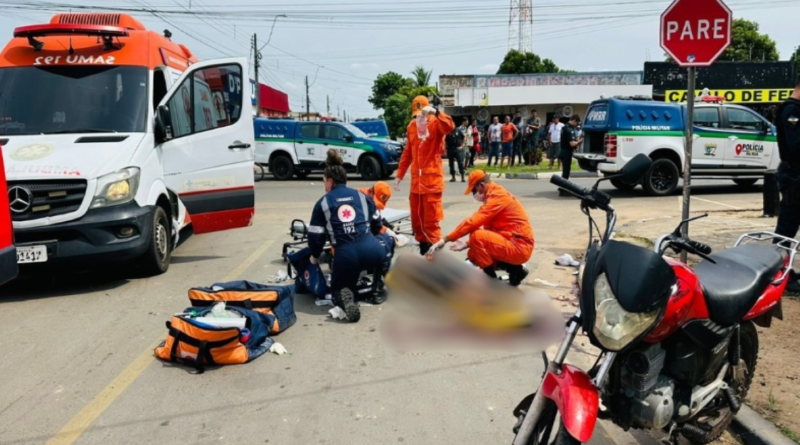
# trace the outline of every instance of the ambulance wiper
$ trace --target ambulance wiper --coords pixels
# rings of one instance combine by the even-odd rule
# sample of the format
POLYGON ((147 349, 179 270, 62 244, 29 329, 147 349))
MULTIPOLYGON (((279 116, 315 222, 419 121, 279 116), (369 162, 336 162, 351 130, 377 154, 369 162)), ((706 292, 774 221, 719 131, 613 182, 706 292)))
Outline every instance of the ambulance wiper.
POLYGON ((117 133, 116 130, 107 129, 87 128, 80 128, 76 129, 62 130, 42 133, 45 134, 59 134, 80 133, 117 133))

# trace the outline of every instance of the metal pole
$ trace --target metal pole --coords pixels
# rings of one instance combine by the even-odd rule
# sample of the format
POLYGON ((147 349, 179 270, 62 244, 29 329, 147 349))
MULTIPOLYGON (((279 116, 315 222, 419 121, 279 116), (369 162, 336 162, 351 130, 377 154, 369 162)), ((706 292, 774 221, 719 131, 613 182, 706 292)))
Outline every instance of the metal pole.
POLYGON ((255 76, 255 90, 256 100, 256 116, 259 117, 261 116, 260 96, 259 69, 259 52, 257 42, 257 34, 253 34, 253 52, 255 76))
MULTIPOLYGON (((692 145, 693 147, 693 120, 695 93, 695 67, 688 67, 687 118, 686 127, 685 158, 683 172, 683 197, 682 220, 688 219, 690 211, 691 179, 692 145)), ((682 235, 688 238, 688 224, 684 224, 682 230, 682 235)), ((681 254, 681 261, 685 263, 687 260, 687 252, 683 251, 681 254)))
POLYGON ((308 76, 305 77, 306 91, 306 120, 310 122, 310 102, 309 91, 308 76))

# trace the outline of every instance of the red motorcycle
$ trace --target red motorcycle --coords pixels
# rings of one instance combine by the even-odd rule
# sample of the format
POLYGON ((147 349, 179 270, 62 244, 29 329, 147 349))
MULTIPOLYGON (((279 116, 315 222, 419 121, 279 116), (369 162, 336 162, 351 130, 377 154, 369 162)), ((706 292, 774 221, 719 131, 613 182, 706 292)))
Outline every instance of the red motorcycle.
POLYGON ((608 195, 596 189, 601 181, 615 179, 635 184, 648 169, 652 161, 641 154, 628 163, 621 175, 600 179, 590 191, 555 175, 550 182, 580 199, 582 210, 590 219, 590 243, 579 276, 581 291, 579 311, 568 321, 566 334, 552 362, 544 352, 545 372, 537 392, 524 399, 515 410, 514 445, 589 443, 598 418, 612 421, 623 429, 657 429, 667 432, 669 442, 677 445, 680 434, 697 445, 712 442, 724 432, 741 406, 754 376, 758 350, 757 326, 769 327, 773 318, 782 319, 781 300, 798 246, 798 241, 767 232, 742 235, 734 247, 712 254, 711 248, 680 234, 686 224, 705 215, 681 222, 675 232, 660 237, 653 250, 610 239, 617 216, 608 195), (586 333, 592 344, 602 350, 595 365, 587 372, 564 362, 579 329, 586 333), (697 255, 703 259, 694 269, 679 261, 664 257, 666 249, 697 255), (600 231, 591 214, 592 209, 606 212, 606 229, 600 240, 593 240, 593 227, 600 231), (768 244, 749 241, 773 241, 768 244))

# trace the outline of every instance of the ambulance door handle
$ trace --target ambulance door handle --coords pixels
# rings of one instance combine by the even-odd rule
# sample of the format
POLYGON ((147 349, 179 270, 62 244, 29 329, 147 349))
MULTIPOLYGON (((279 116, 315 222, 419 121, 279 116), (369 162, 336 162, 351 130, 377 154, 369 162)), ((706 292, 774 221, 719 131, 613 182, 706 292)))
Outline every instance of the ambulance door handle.
POLYGON ((250 144, 237 141, 235 141, 233 145, 228 146, 228 148, 232 150, 239 149, 245 149, 250 148, 250 144))
POLYGON ((739 139, 738 138, 737 136, 729 136, 729 140, 735 141, 739 139))
POLYGON ((324 146, 328 146, 330 144, 326 142, 323 143, 324 146))

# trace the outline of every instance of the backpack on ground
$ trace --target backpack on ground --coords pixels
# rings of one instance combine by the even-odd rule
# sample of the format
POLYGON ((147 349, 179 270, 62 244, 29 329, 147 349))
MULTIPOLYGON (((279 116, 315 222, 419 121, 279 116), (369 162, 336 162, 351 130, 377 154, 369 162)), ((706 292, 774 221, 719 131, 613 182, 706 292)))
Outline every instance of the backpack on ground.
MULTIPOLYGON (((268 335, 268 329, 262 320, 262 314, 248 309, 231 307, 227 310, 236 311, 246 319, 245 326, 250 332, 246 341, 242 341, 242 331, 238 328, 221 328, 205 324, 185 315, 175 315, 165 324, 169 331, 167 338, 154 350, 154 354, 161 360, 193 366, 199 373, 203 373, 206 366, 241 364, 251 361, 267 352, 274 342, 268 335)), ((212 308, 187 308, 185 313, 195 312, 202 316, 205 312, 210 312, 212 308)))
MULTIPOLYGON (((314 265, 310 263, 311 249, 307 247, 295 252, 290 252, 287 256, 290 266, 296 270, 295 287, 298 293, 309 293, 321 299, 326 297, 329 292, 329 288, 324 274, 319 264, 314 265)), ((290 276, 294 274, 289 273, 290 276)))
POLYGON ((216 283, 209 287, 191 288, 188 293, 192 306, 198 308, 209 308, 219 302, 225 302, 227 308, 241 308, 251 310, 258 314, 270 334, 277 334, 284 331, 293 325, 297 319, 294 307, 295 285, 289 285, 278 286, 272 285, 265 285, 248 281, 235 281, 224 283, 216 283))

